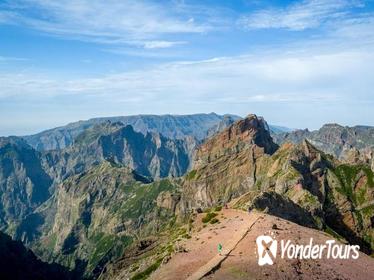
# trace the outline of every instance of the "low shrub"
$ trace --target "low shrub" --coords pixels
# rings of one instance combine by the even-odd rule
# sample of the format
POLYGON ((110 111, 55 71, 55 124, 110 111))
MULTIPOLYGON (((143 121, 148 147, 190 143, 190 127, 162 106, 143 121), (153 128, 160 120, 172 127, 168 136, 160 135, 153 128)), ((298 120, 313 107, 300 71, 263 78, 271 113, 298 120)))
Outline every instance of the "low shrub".
POLYGON ((204 223, 208 223, 209 222, 218 215, 216 214, 218 213, 211 212, 209 214, 208 212, 205 216, 205 217, 202 218, 202 222, 204 223))

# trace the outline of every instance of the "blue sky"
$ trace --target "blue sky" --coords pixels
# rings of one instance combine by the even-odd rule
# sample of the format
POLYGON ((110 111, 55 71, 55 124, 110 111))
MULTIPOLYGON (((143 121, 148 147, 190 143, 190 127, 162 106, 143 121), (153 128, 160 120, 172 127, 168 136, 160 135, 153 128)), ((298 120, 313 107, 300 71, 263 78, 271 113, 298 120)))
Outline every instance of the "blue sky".
POLYGON ((271 123, 297 128, 319 128, 323 123, 336 122, 345 125, 374 125, 373 110, 374 106, 374 1, 346 0, 276 1, 241 0, 227 1, 165 1, 134 1, 62 0, 58 1, 38 0, 0 1, 0 135, 23 135, 75 121, 93 117, 138 114, 182 114, 204 112, 230 113, 244 116, 249 113, 261 115, 271 123))

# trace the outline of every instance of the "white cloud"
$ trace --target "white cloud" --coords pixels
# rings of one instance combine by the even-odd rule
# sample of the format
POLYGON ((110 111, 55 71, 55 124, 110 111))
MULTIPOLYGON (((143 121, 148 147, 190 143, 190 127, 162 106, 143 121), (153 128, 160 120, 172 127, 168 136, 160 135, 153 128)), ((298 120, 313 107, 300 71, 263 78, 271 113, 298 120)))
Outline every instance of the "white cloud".
POLYGON ((359 2, 346 0, 304 0, 304 1, 293 4, 285 8, 281 8, 277 9, 273 8, 257 11, 249 15, 243 17, 237 22, 242 26, 249 29, 257 29, 280 28, 292 30, 301 30, 318 27, 326 21, 330 21, 339 18, 343 18, 346 14, 346 8, 362 5, 359 2))
POLYGON ((146 104, 158 101, 168 102, 174 100, 185 104, 192 101, 199 102, 271 102, 282 101, 293 102, 308 101, 315 102, 328 99, 351 99, 355 92, 355 97, 368 98, 370 94, 369 89, 374 87, 374 83, 369 74, 374 71, 374 55, 367 50, 345 51, 330 53, 320 53, 314 49, 305 53, 291 52, 287 54, 274 53, 266 56, 258 54, 250 56, 229 57, 189 63, 183 62, 166 64, 146 70, 121 73, 88 79, 66 80, 55 80, 23 74, 15 75, 8 74, 0 76, 0 95, 3 99, 17 96, 37 99, 52 96, 60 96, 69 95, 70 99, 77 95, 85 95, 100 99, 104 98, 114 100, 132 100, 134 96, 142 99, 146 104))
POLYGON ((103 43, 136 43, 142 40, 145 47, 170 47, 181 43, 172 41, 157 39, 163 36, 188 33, 201 33, 206 32, 213 28, 207 17, 203 23, 191 19, 194 13, 200 13, 190 8, 187 12, 172 4, 162 4, 157 2, 130 0, 117 1, 83 0, 63 0, 59 1, 41 0, 19 0, 17 1, 9 1, 5 4, 0 5, 0 22, 20 25, 35 29, 50 34, 60 36, 66 36, 71 39, 86 40, 103 43))
MULTIPOLYGON (((57 78, 50 73, 36 75, 34 71, 24 71, 20 74, 9 71, 2 73, 0 68, 0 118, 8 120, 13 113, 15 118, 33 118, 37 120, 49 119, 48 114, 54 115, 60 125, 62 118, 73 121, 77 119, 104 115, 147 113, 185 113, 217 111, 223 113, 242 113, 255 112, 274 119, 279 123, 291 120, 283 123, 292 127, 302 127, 330 121, 362 124, 364 119, 371 121, 373 101, 371 90, 374 86, 372 75, 374 71, 374 14, 349 15, 342 12, 352 2, 315 0, 300 2, 284 9, 256 12, 241 20, 249 28, 284 28, 290 30, 302 30, 323 24, 326 28, 312 39, 304 37, 289 44, 261 45, 262 49, 253 48, 253 54, 214 58, 196 61, 180 61, 146 68, 109 75, 98 75, 89 79, 77 78, 57 78)), ((173 58, 185 55, 181 49, 167 50, 162 49, 188 43, 185 38, 170 36, 175 33, 203 33, 212 29, 212 21, 198 21, 202 18, 194 15, 193 8, 178 4, 173 12, 166 12, 157 4, 147 5, 142 9, 144 2, 127 1, 117 2, 113 6, 97 1, 61 1, 31 0, 19 2, 22 6, 16 7, 11 2, 12 10, 0 10, 0 21, 24 25, 53 34, 115 45, 105 46, 109 51, 134 56, 173 58), (23 13, 32 3, 44 16, 31 17, 23 13)), ((9 58, 0 57, 0 61, 8 61, 9 58)), ((212 18, 217 19, 217 14, 210 14, 212 18)))
POLYGON ((165 48, 173 47, 173 46, 185 44, 187 43, 183 41, 147 41, 143 43, 144 48, 147 49, 165 48))
MULTIPOLYGON (((243 115, 252 112, 262 115, 271 122, 282 123, 291 127, 308 127, 317 128, 325 122, 340 122, 344 124, 374 124, 370 117, 374 105, 371 90, 374 86, 372 75, 374 71, 374 53, 369 49, 323 50, 319 47, 306 49, 302 51, 294 50, 274 52, 261 52, 251 55, 234 57, 216 58, 209 60, 190 62, 175 62, 146 69, 84 79, 52 79, 45 75, 36 76, 32 73, 14 74, 0 74, 0 117, 6 118, 17 112, 16 117, 39 119, 54 118, 56 124, 61 125, 62 118, 69 121, 97 116, 122 115, 145 113, 161 114, 166 113, 190 113, 215 111, 219 113, 234 113, 243 115)), ((37 121, 40 128, 54 125, 37 121)))

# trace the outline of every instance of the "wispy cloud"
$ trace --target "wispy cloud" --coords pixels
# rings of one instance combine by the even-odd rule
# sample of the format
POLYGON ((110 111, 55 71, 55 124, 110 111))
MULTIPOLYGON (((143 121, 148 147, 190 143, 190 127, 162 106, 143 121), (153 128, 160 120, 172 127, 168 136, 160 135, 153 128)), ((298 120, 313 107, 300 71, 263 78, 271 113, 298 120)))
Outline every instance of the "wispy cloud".
MULTIPOLYGON (((260 37, 256 37, 257 32, 246 32, 233 26, 227 18, 235 18, 234 22, 242 12, 233 13, 227 12, 221 18, 218 10, 188 5, 181 1, 160 1, 156 2, 134 1, 63 0, 59 1, 35 0, 18 0, 0 4, 0 22, 25 26, 53 36, 100 43, 99 50, 123 54, 142 62, 126 71, 114 70, 117 74, 108 74, 98 71, 90 78, 76 78, 75 74, 65 73, 54 68, 43 69, 30 66, 29 70, 18 67, 11 69, 4 62, 0 70, 0 118, 5 126, 12 115, 16 120, 33 118, 38 125, 48 120, 48 127, 54 115, 57 123, 102 115, 112 115, 146 113, 190 113, 199 111, 244 114, 254 112, 292 127, 316 126, 328 121, 339 121, 349 124, 366 121, 374 125, 371 117, 374 104, 371 90, 374 86, 372 75, 374 71, 374 15, 370 10, 350 9, 362 5, 358 2, 321 0, 303 1, 286 7, 255 11, 242 17, 239 22, 247 28, 254 29, 280 28, 289 31, 284 33, 287 41, 270 40, 264 43, 261 36, 275 33, 262 30, 260 37), (227 39, 224 32, 208 34, 212 30, 217 31, 216 27, 229 26, 232 37, 254 35, 251 41, 255 44, 249 53, 245 48, 241 49, 243 55, 237 54, 224 44, 222 52, 216 52, 218 57, 209 58, 210 51, 220 42, 227 39), (162 59, 171 63, 154 64, 138 57, 162 59), (297 36, 286 37, 291 33, 316 27, 319 32, 299 32, 297 36), (195 51, 203 51, 202 55, 188 56, 195 51), (169 62, 182 57, 187 61, 169 62), (203 58, 195 61, 189 57, 203 58), (205 41, 197 43, 201 39, 206 37, 205 41)), ((88 63, 96 61, 85 55, 79 58, 88 63)), ((0 56, 0 61, 10 62, 10 58, 0 56)), ((251 40, 236 41, 244 45, 251 40)))
POLYGON ((117 1, 81 0, 63 0, 59 1, 39 0, 18 0, 16 1, 9 1, 4 4, 0 5, 0 22, 5 23, 25 26, 53 35, 102 43, 141 45, 146 48, 168 48, 182 43, 180 41, 166 40, 160 38, 177 34, 202 33, 209 31, 213 28, 208 18, 200 22, 193 17, 200 12, 191 8, 187 10, 181 10, 179 6, 173 3, 163 4, 157 2, 130 0, 117 1), (137 44, 143 40, 143 44, 137 44))
POLYGON ((277 9, 273 8, 257 11, 251 14, 241 17, 238 23, 242 26, 249 29, 262 29, 277 28, 293 30, 297 31, 318 27, 327 21, 330 21, 339 18, 344 18, 347 14, 347 8, 349 8, 362 5, 358 1, 342 0, 304 0, 304 1, 296 3, 284 8, 279 8, 277 9))
POLYGON ((364 98, 368 96, 368 88, 374 87, 368 73, 374 72, 374 55, 366 50, 336 52, 332 53, 320 53, 314 49, 303 53, 293 52, 286 54, 259 55, 219 58, 204 61, 172 63, 162 65, 141 71, 133 71, 104 76, 90 79, 66 80, 52 80, 42 76, 34 77, 32 75, 20 74, 16 76, 9 74, 0 76, 0 90, 2 99, 14 96, 25 96, 39 98, 63 95, 86 95, 106 98, 116 100, 120 99, 129 100, 134 96, 141 97, 146 104, 158 100, 178 100, 182 103, 193 100, 198 101, 222 102, 223 100, 227 102, 268 102, 285 101, 289 102, 314 101, 335 98, 351 98, 351 91, 364 98))
POLYGON ((253 112, 263 115, 268 119, 294 127, 303 127, 307 126, 315 128, 327 121, 332 121, 350 124, 364 122, 374 125, 369 117, 372 112, 373 103, 371 90, 374 86, 374 82, 371 75, 374 71, 374 55, 370 49, 331 51, 315 48, 302 51, 263 53, 245 56, 218 58, 202 61, 174 63, 165 64, 142 71, 131 71, 85 79, 52 79, 45 75, 36 76, 30 73, 0 75, 0 116, 7 117, 17 105, 17 112, 22 108, 22 114, 27 118, 27 111, 34 118, 41 118, 45 109, 49 112, 48 118, 56 117, 56 124, 61 124, 61 116, 66 121, 68 111, 69 121, 101 115, 120 115, 144 113, 185 113, 217 111, 223 113, 228 112, 242 114, 253 112))
POLYGON ((9 62, 25 61, 26 61, 30 60, 26 58, 14 57, 4 56, 0 56, 0 63, 9 62))
POLYGON ((166 48, 168 48, 174 46, 186 44, 186 42, 184 41, 147 41, 142 43, 145 49, 166 48))

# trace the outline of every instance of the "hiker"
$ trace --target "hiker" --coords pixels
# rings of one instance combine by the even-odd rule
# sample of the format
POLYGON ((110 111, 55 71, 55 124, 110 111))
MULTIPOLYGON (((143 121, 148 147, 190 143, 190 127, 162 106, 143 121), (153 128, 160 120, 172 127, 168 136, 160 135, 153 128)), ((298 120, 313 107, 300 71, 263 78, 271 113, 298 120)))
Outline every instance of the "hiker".
POLYGON ((228 206, 226 202, 225 207, 225 209, 228 209, 228 206))
POLYGON ((219 243, 218 246, 218 250, 220 256, 222 252, 222 244, 219 243))

